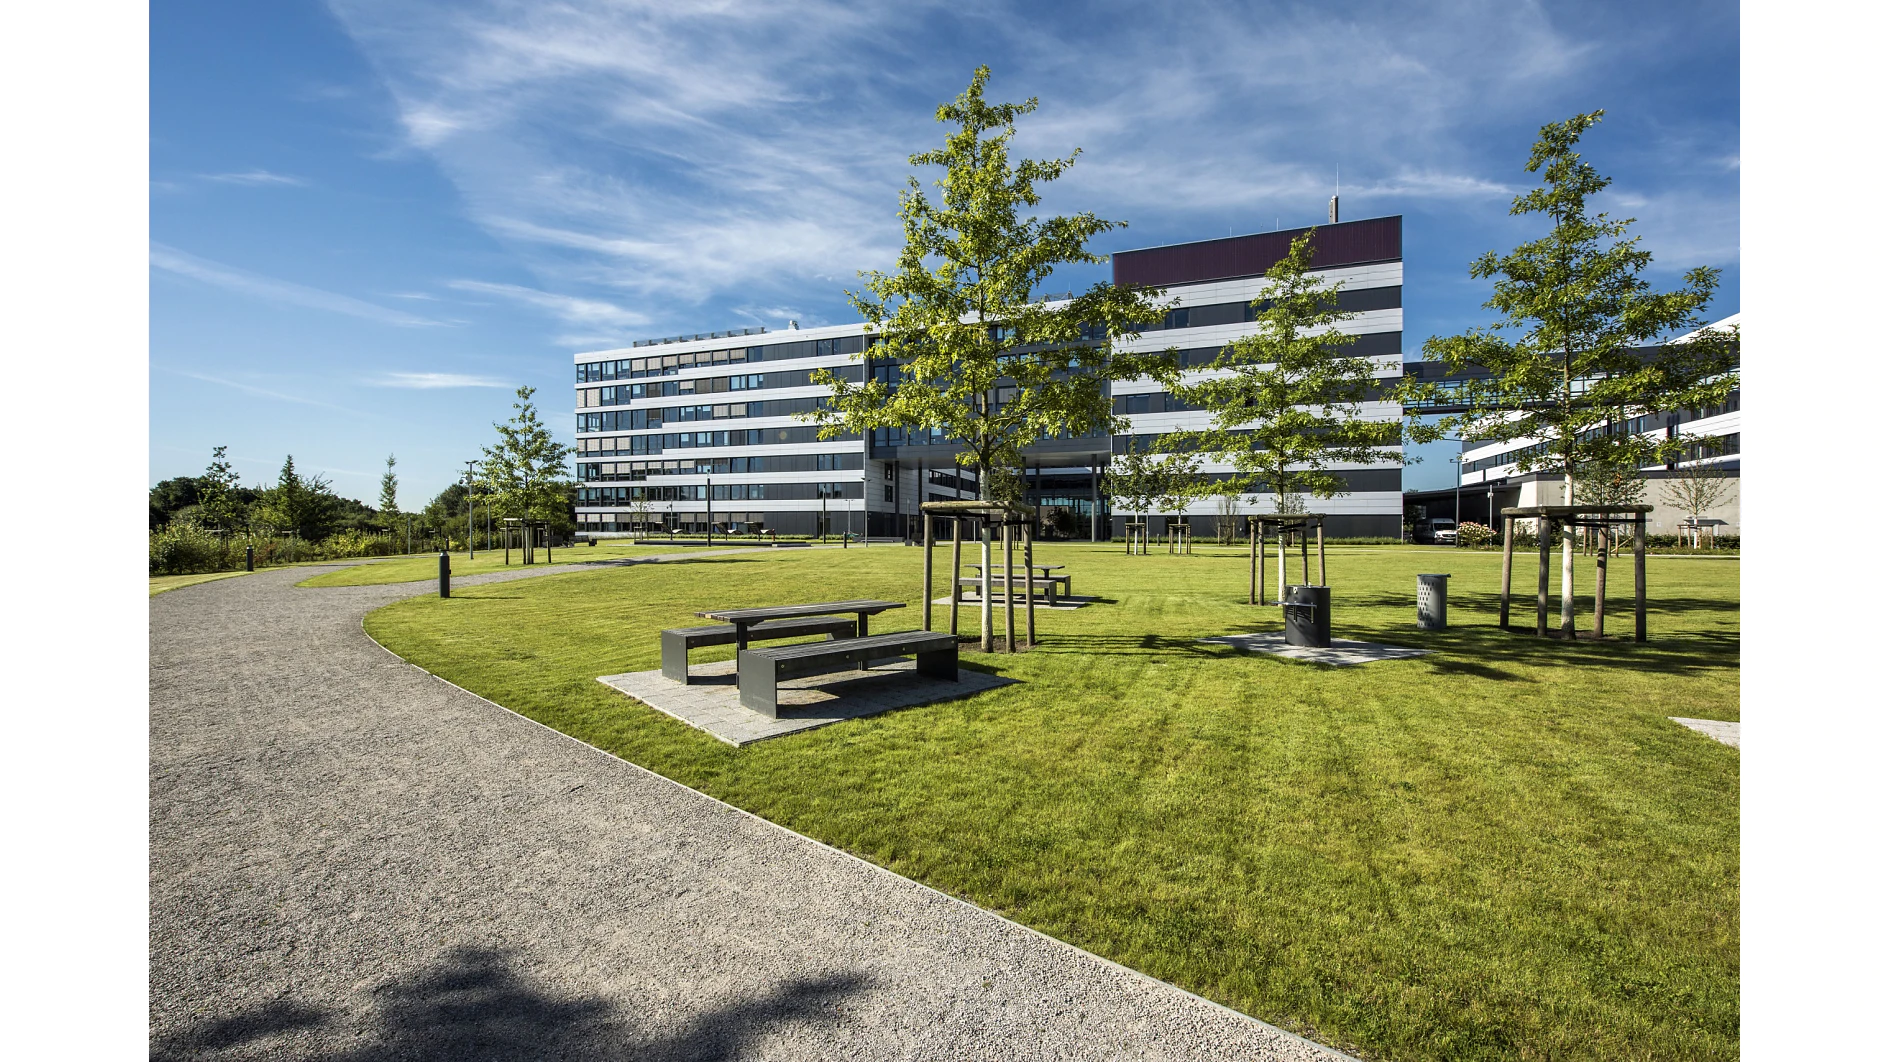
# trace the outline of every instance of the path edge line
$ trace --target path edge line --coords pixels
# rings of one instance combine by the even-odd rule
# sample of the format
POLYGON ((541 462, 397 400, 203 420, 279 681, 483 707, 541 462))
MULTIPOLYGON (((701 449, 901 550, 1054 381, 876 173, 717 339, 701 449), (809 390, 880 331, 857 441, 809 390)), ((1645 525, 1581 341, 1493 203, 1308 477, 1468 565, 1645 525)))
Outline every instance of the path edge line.
POLYGON ((741 816, 839 856, 879 874, 885 875, 975 912, 997 920, 1058 947, 1073 952, 1088 960, 1125 973, 1139 981, 1175 992, 1282 1037, 1302 1042, 1345 1062, 1362 1061, 1329 1046, 1291 1032, 1240 1011, 1087 950, 924 883, 916 881, 880 865, 707 794, 470 691, 402 657, 373 637, 365 628, 365 617, 377 608, 361 615, 361 633, 369 642, 399 662, 439 682, 528 723, 662 783, 718 805, 741 816))

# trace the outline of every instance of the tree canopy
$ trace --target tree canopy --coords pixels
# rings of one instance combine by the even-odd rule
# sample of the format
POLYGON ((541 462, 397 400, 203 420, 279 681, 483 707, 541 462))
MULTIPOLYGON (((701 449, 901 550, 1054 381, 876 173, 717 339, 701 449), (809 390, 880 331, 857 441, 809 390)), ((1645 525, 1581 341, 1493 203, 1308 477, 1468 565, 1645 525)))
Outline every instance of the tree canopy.
POLYGON ((568 510, 571 484, 566 476, 566 460, 574 450, 554 440, 540 419, 531 400, 535 389, 525 385, 516 391, 515 414, 509 422, 493 424, 500 438, 496 444, 484 448, 479 478, 486 489, 483 496, 497 516, 553 520, 568 510))
POLYGON ((1362 419, 1362 406, 1376 382, 1378 367, 1372 359, 1344 353, 1357 337, 1337 329, 1356 314, 1338 310, 1335 299, 1339 286, 1312 274, 1316 229, 1294 238, 1286 255, 1267 270, 1264 294, 1253 303, 1258 331, 1227 344, 1210 364, 1208 377, 1172 390, 1181 401, 1204 408, 1211 414, 1211 428, 1182 434, 1171 445, 1196 447, 1234 465, 1243 478, 1271 491, 1278 512, 1302 511, 1301 494, 1329 497, 1349 491, 1345 479, 1332 468, 1340 464, 1365 464, 1399 460, 1400 423, 1362 419))
MULTIPOLYGON (((1591 211, 1591 200, 1612 183, 1574 150, 1605 112, 1597 110, 1543 126, 1524 169, 1541 175, 1542 184, 1513 199, 1510 215, 1543 215, 1552 222, 1548 233, 1503 255, 1485 252, 1469 268, 1472 278, 1495 280, 1486 308, 1500 315, 1495 323, 1450 337, 1432 337, 1423 345, 1426 358, 1443 362, 1451 375, 1476 374, 1455 382, 1407 379, 1398 394, 1408 408, 1446 398, 1466 411, 1410 426, 1410 438, 1428 442, 1453 432, 1466 441, 1539 440, 1516 455, 1516 470, 1558 472, 1570 501, 1579 497, 1575 481, 1584 474, 1611 476, 1679 455, 1687 442, 1648 434, 1632 420, 1648 413, 1721 404, 1737 385, 1739 331, 1707 329, 1699 312, 1711 301, 1721 274, 1712 267, 1692 267, 1677 290, 1657 292, 1641 275, 1653 259, 1627 231, 1636 220, 1591 211)), ((1573 546, 1569 537, 1562 545, 1560 627, 1564 635, 1573 634, 1573 546)))
POLYGON ((1542 184, 1513 199, 1512 215, 1545 215, 1553 223, 1548 233, 1503 255, 1485 252, 1469 268, 1472 278, 1494 280, 1493 296, 1483 305, 1500 316, 1495 323, 1424 343, 1425 357, 1444 363, 1451 374, 1481 373, 1459 382, 1408 380, 1399 397, 1412 407, 1446 397, 1468 411, 1410 427, 1411 438, 1429 442, 1455 432, 1468 442, 1540 439, 1541 447, 1516 456, 1519 472, 1550 471, 1565 475, 1569 488, 1583 468, 1639 467, 1672 459, 1687 444, 1623 429, 1635 414, 1720 404, 1737 385, 1739 330, 1708 330, 1700 314, 1716 291, 1721 271, 1706 266, 1689 269, 1679 289, 1660 293, 1641 276, 1653 258, 1627 230, 1637 220, 1590 211, 1590 200, 1612 183, 1575 151, 1583 134, 1603 118, 1600 110, 1543 126, 1524 169, 1542 175, 1542 184), (1698 332, 1682 342, 1665 342, 1678 332, 1698 332))
POLYGON ((398 479, 395 473, 396 457, 390 453, 386 459, 386 469, 381 479, 378 510, 383 521, 391 522, 397 519, 400 514, 397 499, 398 479))
POLYGON ((829 404, 809 415, 823 424, 821 438, 882 428, 930 429, 963 446, 957 462, 977 470, 980 493, 991 480, 988 473, 1021 464, 1023 447, 1048 436, 1081 436, 1116 429, 1108 381, 1143 376, 1172 379, 1177 359, 1172 351, 1156 354, 1124 352, 1117 342, 1166 310, 1151 292, 1099 283, 1067 300, 1044 301, 1037 291, 1061 265, 1102 263, 1107 259, 1086 249, 1090 238, 1123 225, 1086 212, 1040 220, 1028 212, 1040 204, 1038 185, 1057 179, 1075 162, 1079 150, 1061 159, 1010 159, 1016 119, 1036 110, 1037 100, 992 104, 983 97, 990 70, 979 66, 965 92, 936 110, 937 121, 955 126, 940 148, 910 156, 910 165, 942 167, 935 201, 914 175, 900 198, 905 243, 892 272, 863 271, 864 291, 847 294, 874 334, 864 355, 873 369, 856 385, 827 370, 816 371, 813 381, 833 390, 829 404))

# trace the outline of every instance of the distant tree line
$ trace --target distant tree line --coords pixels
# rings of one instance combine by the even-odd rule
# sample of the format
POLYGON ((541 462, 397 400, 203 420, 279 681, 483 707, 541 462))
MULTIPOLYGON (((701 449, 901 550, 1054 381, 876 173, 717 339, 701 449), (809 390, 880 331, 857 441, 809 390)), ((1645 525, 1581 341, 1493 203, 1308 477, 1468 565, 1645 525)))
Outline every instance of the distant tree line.
POLYGON ((471 483, 454 481, 417 512, 403 512, 398 505, 397 459, 388 455, 376 507, 336 494, 326 476, 299 472, 292 455, 287 456, 273 483, 242 485, 220 445, 202 474, 161 480, 149 493, 150 566, 155 575, 241 568, 246 547, 256 548, 258 562, 395 554, 411 548, 465 549, 470 532, 472 545, 482 547, 509 516, 547 521, 553 535, 567 539, 575 530, 576 487, 565 471, 570 449, 555 442, 535 413, 531 388, 520 388, 513 420, 495 426, 499 441, 486 449, 471 483))

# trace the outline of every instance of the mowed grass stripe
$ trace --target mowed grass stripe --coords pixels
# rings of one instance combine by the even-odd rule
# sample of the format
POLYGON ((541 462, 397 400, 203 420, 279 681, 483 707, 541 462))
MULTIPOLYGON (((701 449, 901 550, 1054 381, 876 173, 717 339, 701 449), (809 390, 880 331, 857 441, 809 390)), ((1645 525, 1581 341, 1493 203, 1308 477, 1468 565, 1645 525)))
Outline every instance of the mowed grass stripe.
MULTIPOLYGON (((695 560, 456 590, 453 599, 413 598, 369 615, 368 631, 402 656, 454 682, 673 779, 1076 944, 1279 1025, 1373 1058, 1734 1058, 1738 1051, 1738 752, 1669 723, 1667 715, 1737 720, 1738 564, 1652 560, 1651 645, 1545 642, 1493 629, 1498 554, 1332 549, 1336 635, 1431 648, 1435 655, 1340 670, 1197 643, 1202 636, 1279 628, 1278 609, 1246 607, 1243 550, 1202 548, 1191 556, 1128 557, 1105 546, 1040 547, 1103 603, 1071 612, 1038 612, 1041 648, 1016 656, 965 654, 965 663, 1023 680, 972 698, 909 709, 735 750, 595 683, 596 676, 657 667, 659 629, 693 622, 696 609, 874 596, 909 602, 877 628, 917 626, 919 551, 897 547, 695 560), (1415 573, 1452 571, 1450 631, 1414 629, 1415 573)), ((1630 563, 1614 566, 1610 629, 1630 633, 1630 563)))

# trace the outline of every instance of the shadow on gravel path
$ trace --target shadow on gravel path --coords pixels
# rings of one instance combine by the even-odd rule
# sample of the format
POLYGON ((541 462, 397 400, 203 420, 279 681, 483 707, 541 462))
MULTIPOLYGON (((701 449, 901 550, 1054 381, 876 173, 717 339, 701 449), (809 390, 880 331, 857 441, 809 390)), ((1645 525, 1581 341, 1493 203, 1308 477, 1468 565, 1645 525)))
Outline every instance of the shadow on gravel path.
MULTIPOLYGON (((641 1035, 617 1003, 598 997, 561 997, 531 984, 514 966, 513 956, 501 950, 465 947, 451 952, 437 965, 377 987, 378 1011, 374 1023, 356 1036, 367 1043, 324 1054, 294 1053, 310 1062, 379 1062, 390 1058, 420 1062, 534 1062, 541 1059, 709 1062, 740 1057, 759 1035, 791 1022, 831 1021, 842 1001, 864 988, 865 980, 856 974, 794 979, 755 997, 698 1013, 682 1028, 665 1035, 641 1035)), ((281 1053, 292 1034, 341 1023, 340 1016, 286 998, 233 1015, 212 1018, 153 1043, 152 1062, 209 1062, 221 1058, 281 1053)))

